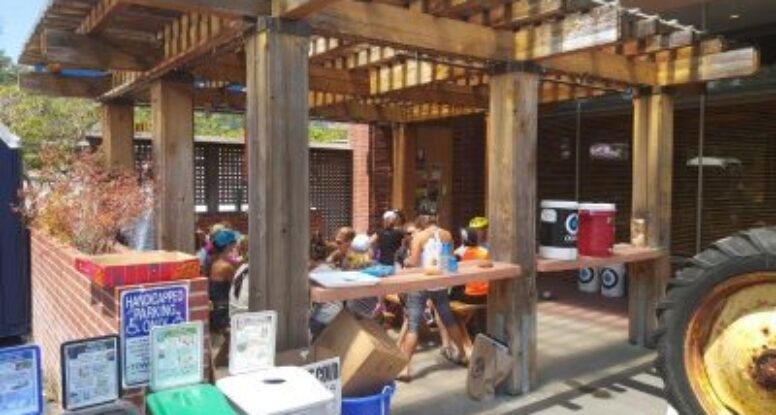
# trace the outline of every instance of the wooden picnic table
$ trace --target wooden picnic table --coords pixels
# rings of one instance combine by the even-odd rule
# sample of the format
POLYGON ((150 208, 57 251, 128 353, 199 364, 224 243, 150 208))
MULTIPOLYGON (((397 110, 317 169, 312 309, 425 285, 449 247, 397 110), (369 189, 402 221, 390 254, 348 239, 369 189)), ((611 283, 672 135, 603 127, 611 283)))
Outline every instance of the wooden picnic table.
POLYGON ((420 291, 428 289, 457 286, 476 281, 490 281, 517 278, 521 275, 521 267, 514 264, 495 262, 492 267, 480 267, 478 261, 464 261, 459 264, 459 270, 456 274, 426 275, 421 268, 402 269, 395 275, 382 278, 377 285, 336 288, 327 288, 319 286, 311 281, 310 296, 312 301, 317 302, 339 301, 370 297, 381 297, 386 295, 420 291))

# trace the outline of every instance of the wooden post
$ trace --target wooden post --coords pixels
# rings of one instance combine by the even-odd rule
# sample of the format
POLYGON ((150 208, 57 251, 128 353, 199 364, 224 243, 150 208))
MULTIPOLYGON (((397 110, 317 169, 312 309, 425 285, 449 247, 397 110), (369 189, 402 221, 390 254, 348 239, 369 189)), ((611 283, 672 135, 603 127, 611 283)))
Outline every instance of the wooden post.
POLYGON ((635 263, 630 266, 629 297, 629 312, 630 316, 629 337, 630 342, 642 346, 653 346, 652 336, 657 325, 656 314, 656 306, 663 296, 671 271, 668 253, 670 252, 673 155, 673 117, 674 99, 671 94, 661 91, 652 95, 642 94, 634 99, 633 172, 633 218, 642 219, 646 221, 646 241, 648 246, 665 250, 666 256, 648 263, 635 263))
POLYGON ((219 145, 207 144, 204 147, 205 193, 205 200, 208 214, 217 214, 219 211, 220 199, 219 194, 220 190, 219 160, 219 145))
POLYGON ((246 40, 247 78, 247 121, 249 173, 249 208, 250 306, 251 310, 275 310, 278 314, 277 347, 281 350, 303 347, 309 343, 308 334, 309 289, 308 282, 309 234, 308 61, 309 31, 303 23, 286 21, 274 18, 263 18, 258 31, 246 40))
POLYGON ((411 181, 409 176, 411 160, 413 156, 410 147, 407 124, 397 123, 392 126, 393 158, 392 191, 392 208, 408 213, 408 209, 412 208, 412 202, 407 198, 411 181))
POLYGON ((513 358, 513 370, 506 384, 506 392, 511 394, 528 393, 537 384, 536 270, 536 244, 535 237, 537 198, 536 180, 537 170, 537 135, 539 88, 539 74, 524 72, 515 72, 493 75, 490 79, 490 107, 488 131, 488 214, 490 221, 490 234, 491 254, 494 260, 516 263, 522 266, 523 273, 520 279, 491 283, 488 300, 488 332, 507 343, 513 358))
POLYGON ((157 249, 176 250, 193 253, 195 248, 195 232, 193 132, 193 84, 179 80, 162 79, 154 83, 151 88, 152 138, 154 165, 153 172, 157 182, 156 211, 156 227, 157 249))
POLYGON ((134 107, 131 103, 115 102, 107 102, 102 105, 102 141, 101 148, 104 154, 107 164, 112 167, 124 169, 134 169, 134 107))

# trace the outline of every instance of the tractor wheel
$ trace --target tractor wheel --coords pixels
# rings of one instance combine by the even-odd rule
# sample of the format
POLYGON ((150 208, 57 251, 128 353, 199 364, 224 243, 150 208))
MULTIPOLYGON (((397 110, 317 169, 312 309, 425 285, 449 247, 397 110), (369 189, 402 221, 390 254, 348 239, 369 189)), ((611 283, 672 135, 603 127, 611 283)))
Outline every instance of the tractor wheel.
POLYGON ((682 415, 773 415, 776 411, 776 228, 763 228, 749 231, 721 240, 692 259, 690 265, 681 271, 676 278, 670 281, 666 299, 657 309, 660 325, 657 332, 658 352, 658 369, 664 379, 667 399, 682 415))

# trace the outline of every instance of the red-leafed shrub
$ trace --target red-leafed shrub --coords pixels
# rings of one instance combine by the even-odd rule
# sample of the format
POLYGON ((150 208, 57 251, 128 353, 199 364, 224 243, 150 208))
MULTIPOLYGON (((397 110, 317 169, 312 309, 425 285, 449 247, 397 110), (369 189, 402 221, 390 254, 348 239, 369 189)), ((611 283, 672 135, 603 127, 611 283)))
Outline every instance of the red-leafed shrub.
POLYGON ((84 153, 79 154, 55 149, 43 149, 40 155, 42 167, 31 174, 32 178, 25 186, 20 211, 30 225, 41 230, 87 254, 98 254, 114 251, 118 236, 130 229, 152 205, 152 192, 150 186, 141 186, 138 176, 134 171, 109 168, 99 153, 92 154, 84 153))

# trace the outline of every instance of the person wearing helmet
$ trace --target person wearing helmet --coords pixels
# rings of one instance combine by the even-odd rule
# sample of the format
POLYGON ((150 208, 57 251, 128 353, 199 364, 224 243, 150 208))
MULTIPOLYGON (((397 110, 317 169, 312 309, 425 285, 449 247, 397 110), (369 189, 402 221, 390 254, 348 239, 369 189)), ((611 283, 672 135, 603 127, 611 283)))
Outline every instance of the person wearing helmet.
POLYGON ((475 231, 477 240, 480 246, 486 249, 489 249, 488 236, 489 220, 485 217, 479 216, 473 218, 470 220, 468 228, 475 231))

